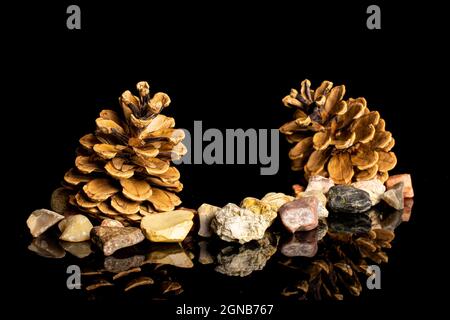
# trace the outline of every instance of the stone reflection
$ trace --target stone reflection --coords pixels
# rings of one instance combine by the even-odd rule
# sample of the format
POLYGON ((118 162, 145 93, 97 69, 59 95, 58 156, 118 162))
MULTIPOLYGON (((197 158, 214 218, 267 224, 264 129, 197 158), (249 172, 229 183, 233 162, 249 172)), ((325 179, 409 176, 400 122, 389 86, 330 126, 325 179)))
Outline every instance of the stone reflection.
POLYGON ((197 281, 202 281, 203 272, 208 273, 209 279, 220 274, 233 277, 242 277, 243 286, 246 286, 245 277, 251 277, 257 270, 262 276, 272 277, 276 276, 280 288, 270 288, 266 290, 280 290, 281 297, 288 299, 305 300, 331 299, 341 300, 349 296, 359 296, 369 275, 369 265, 381 265, 388 262, 387 251, 395 237, 394 232, 401 223, 410 219, 413 199, 405 199, 405 209, 385 211, 386 207, 378 206, 365 213, 353 214, 342 214, 330 213, 327 219, 322 219, 316 229, 304 232, 297 232, 292 235, 280 230, 280 225, 273 225, 261 240, 256 240, 243 244, 223 242, 217 237, 205 239, 190 235, 180 244, 169 244, 141 243, 135 246, 119 250, 110 256, 104 257, 102 253, 88 242, 71 243, 58 240, 57 234, 47 233, 33 239, 28 249, 45 258, 71 258, 69 265, 73 263, 73 259, 80 258, 76 263, 82 268, 82 287, 90 298, 94 299, 105 291, 114 290, 131 293, 141 290, 148 290, 153 299, 164 300, 184 292, 183 282, 189 277, 200 277, 197 281), (271 268, 264 275, 265 268, 269 263, 271 268))
POLYGON ((237 276, 244 277, 249 275, 254 271, 263 269, 270 258, 276 251, 277 240, 269 233, 266 233, 263 239, 253 241, 237 247, 235 246, 228 246, 222 249, 217 256, 217 265, 214 271, 216 271, 229 276, 237 276))

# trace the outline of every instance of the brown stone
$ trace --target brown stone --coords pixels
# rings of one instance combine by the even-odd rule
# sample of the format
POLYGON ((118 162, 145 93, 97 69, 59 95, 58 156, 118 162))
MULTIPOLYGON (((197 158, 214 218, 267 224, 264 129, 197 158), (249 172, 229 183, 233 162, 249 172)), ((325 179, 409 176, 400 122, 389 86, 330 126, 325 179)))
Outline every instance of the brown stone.
POLYGON ((91 231, 91 239, 96 245, 102 249, 106 257, 112 254, 116 251, 122 248, 132 246, 144 240, 144 236, 142 232, 139 228, 131 227, 104 227, 100 226, 94 227, 91 231))

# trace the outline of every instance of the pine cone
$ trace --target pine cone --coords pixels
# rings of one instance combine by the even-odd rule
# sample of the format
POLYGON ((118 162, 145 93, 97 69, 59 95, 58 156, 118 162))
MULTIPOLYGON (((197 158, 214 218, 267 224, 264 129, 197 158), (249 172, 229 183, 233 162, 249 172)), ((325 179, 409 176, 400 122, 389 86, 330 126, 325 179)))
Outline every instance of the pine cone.
POLYGON ((171 165, 171 160, 178 159, 186 153, 187 149, 181 142, 185 136, 183 130, 174 128, 175 122, 173 118, 165 116, 159 113, 172 102, 167 94, 159 92, 150 97, 149 86, 147 82, 138 82, 139 97, 132 95, 130 91, 125 91, 119 99, 123 116, 111 110, 100 111, 100 117, 96 119, 96 131, 81 137, 74 168, 70 169, 64 176, 64 185, 74 191, 69 203, 98 218, 108 217, 125 222, 139 222, 142 216, 153 212, 170 211, 180 204, 181 200, 175 193, 181 191, 183 187, 179 180, 180 172, 171 165))
POLYGON ((292 161, 292 170, 297 171, 304 170, 306 180, 313 175, 320 175, 331 178, 338 184, 348 184, 353 181, 366 180, 377 178, 384 182, 388 177, 388 171, 394 168, 397 162, 395 154, 390 151, 395 143, 391 133, 385 130, 385 122, 377 111, 370 111, 364 98, 343 100, 345 89, 344 85, 334 87, 332 82, 324 81, 316 90, 312 90, 310 81, 306 79, 301 84, 300 93, 294 89, 282 100, 285 106, 295 108, 294 120, 286 123, 278 129, 286 135, 288 142, 296 145, 289 151, 289 156, 292 161))

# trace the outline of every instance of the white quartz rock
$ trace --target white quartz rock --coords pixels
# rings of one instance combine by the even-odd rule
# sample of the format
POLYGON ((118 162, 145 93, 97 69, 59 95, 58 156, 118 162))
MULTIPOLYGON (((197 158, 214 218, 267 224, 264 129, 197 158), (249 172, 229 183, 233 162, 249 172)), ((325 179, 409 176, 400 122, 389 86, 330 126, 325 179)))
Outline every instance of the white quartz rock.
POLYGON ((242 244, 254 240, 262 239, 267 228, 269 227, 273 220, 271 214, 266 214, 256 213, 248 209, 242 208, 232 203, 230 203, 218 210, 211 223, 211 227, 216 234, 222 239, 226 241, 237 241, 242 244))
POLYGON ((373 206, 377 204, 381 201, 383 195, 386 190, 386 188, 382 182, 380 180, 376 179, 370 179, 372 180, 367 180, 359 181, 352 183, 352 186, 358 189, 360 189, 366 191, 370 196, 371 201, 373 206))

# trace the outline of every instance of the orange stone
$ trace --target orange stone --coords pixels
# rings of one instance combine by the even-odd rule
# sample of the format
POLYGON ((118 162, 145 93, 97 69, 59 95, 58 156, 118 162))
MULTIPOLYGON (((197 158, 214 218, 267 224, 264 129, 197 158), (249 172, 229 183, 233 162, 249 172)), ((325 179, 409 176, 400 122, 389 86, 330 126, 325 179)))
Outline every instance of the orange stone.
POLYGON ((389 190, 390 189, 395 185, 400 182, 403 182, 404 184, 403 196, 406 198, 410 198, 414 197, 413 187, 412 186, 411 175, 409 174, 397 174, 399 175, 394 175, 389 177, 385 184, 386 184, 386 188, 389 190))

